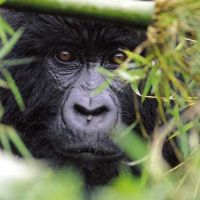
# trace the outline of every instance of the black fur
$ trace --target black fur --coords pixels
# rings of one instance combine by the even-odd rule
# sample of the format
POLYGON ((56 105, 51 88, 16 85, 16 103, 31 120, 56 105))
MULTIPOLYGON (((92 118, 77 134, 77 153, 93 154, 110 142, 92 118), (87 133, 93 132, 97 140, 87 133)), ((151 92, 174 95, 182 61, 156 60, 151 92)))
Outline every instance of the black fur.
MULTIPOLYGON (((112 142, 107 132, 102 136, 98 136, 102 133, 94 133, 93 139, 86 134, 76 133, 73 128, 65 127, 58 123, 63 104, 66 96, 75 82, 73 75, 67 80, 56 75, 68 73, 61 67, 54 67, 50 69, 46 61, 48 56, 52 56, 51 52, 55 51, 61 47, 72 45, 73 48, 78 50, 82 59, 78 65, 86 68, 86 62, 95 54, 93 62, 101 65, 103 59, 102 52, 108 51, 115 46, 133 49, 141 42, 145 39, 145 30, 143 30, 131 25, 125 25, 99 21, 90 19, 75 19, 58 16, 41 15, 31 13, 8 11, 3 10, 2 13, 9 23, 16 29, 22 26, 25 30, 20 40, 8 57, 9 59, 22 58, 33 56, 38 58, 37 62, 18 66, 10 67, 9 71, 15 79, 16 83, 20 90, 25 103, 25 111, 20 111, 10 91, 1 89, 1 93, 0 98, 6 110, 4 118, 5 123, 13 125, 18 131, 35 158, 46 160, 55 167, 75 166, 81 170, 85 176, 88 184, 93 185, 103 184, 119 174, 118 168, 121 159, 111 161, 113 162, 99 161, 100 162, 77 159, 72 156, 63 154, 56 150, 56 146, 65 150, 81 141, 90 141, 91 149, 95 149, 104 153, 114 150, 118 153, 118 147, 113 146, 112 142), (103 137, 97 140, 98 146, 95 142, 97 137, 103 137)), ((112 90, 116 97, 119 104, 120 116, 124 124, 129 125, 135 121, 135 114, 133 100, 133 94, 129 86, 125 86, 121 83, 116 82, 113 86, 112 90)), ((139 105, 144 124, 148 133, 152 133, 155 124, 156 114, 156 102, 148 100, 139 105)))

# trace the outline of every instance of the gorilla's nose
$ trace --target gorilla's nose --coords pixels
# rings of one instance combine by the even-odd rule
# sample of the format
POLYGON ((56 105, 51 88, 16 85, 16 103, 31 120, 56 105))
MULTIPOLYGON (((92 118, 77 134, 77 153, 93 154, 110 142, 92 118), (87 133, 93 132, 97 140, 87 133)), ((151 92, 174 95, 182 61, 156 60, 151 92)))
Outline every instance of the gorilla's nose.
POLYGON ((113 128, 114 128, 118 121, 118 116, 117 109, 112 99, 109 95, 103 94, 100 95, 92 98, 86 95, 79 96, 80 93, 74 92, 69 97, 64 104, 63 111, 63 118, 64 122, 68 125, 66 126, 69 127, 73 130, 95 132, 93 131, 104 132, 108 132, 113 128))
POLYGON ((74 106, 74 111, 78 114, 76 115, 81 115, 86 118, 87 118, 87 122, 90 123, 91 123, 93 118, 96 117, 100 118, 107 114, 109 111, 109 107, 106 105, 99 105, 96 107, 94 107, 83 105, 76 103, 74 106))

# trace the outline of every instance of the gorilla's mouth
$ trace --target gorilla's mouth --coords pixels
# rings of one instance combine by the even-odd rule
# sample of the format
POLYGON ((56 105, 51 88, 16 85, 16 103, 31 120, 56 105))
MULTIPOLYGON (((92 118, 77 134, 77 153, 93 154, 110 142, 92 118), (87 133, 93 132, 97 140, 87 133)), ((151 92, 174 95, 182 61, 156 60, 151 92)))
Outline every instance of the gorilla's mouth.
POLYGON ((64 150, 59 148, 56 149, 57 153, 58 153, 67 158, 67 159, 80 160, 88 162, 92 161, 105 162, 111 162, 115 161, 120 160, 123 158, 123 152, 121 151, 114 152, 110 151, 103 151, 93 148, 84 147, 80 148, 74 148, 66 149, 64 150))

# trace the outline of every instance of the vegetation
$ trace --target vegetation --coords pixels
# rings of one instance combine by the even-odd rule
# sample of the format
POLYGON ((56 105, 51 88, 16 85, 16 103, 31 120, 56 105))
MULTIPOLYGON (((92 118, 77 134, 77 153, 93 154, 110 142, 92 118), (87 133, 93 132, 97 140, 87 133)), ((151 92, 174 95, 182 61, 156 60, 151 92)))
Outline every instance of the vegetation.
MULTIPOLYGON (((159 200, 165 199, 174 200, 198 200, 200 197, 200 149, 199 145, 200 137, 200 62, 199 54, 200 44, 200 2, 195 0, 157 0, 153 24, 148 27, 148 39, 142 44, 137 47, 134 52, 127 52, 128 58, 118 69, 111 74, 107 71, 100 69, 111 81, 115 76, 119 76, 132 85, 133 90, 144 99, 147 98, 156 98, 159 104, 159 108, 160 120, 154 134, 154 138, 148 138, 144 130, 138 112, 137 121, 140 125, 146 140, 142 141, 133 134, 130 134, 132 127, 125 129, 116 140, 129 155, 138 159, 128 165, 137 165, 142 169, 142 173, 141 177, 135 177, 123 168, 121 175, 111 183, 103 187, 97 189, 93 192, 92 199, 97 200, 122 200, 120 199, 159 200), (174 148, 181 163, 181 164, 172 170, 163 159, 161 150, 165 140, 168 139, 173 143, 173 138, 178 138, 179 149, 174 148), (144 87, 139 90, 139 81, 146 80, 144 87), (132 59, 136 64, 136 68, 132 69, 130 67, 132 59), (145 51, 147 55, 144 58, 140 53, 145 51), (132 146, 135 147, 133 152, 132 146)), ((28 159, 25 163, 16 159, 11 159, 7 156, 0 154, 0 199, 7 200, 37 199, 46 200, 56 199, 58 200, 70 198, 72 200, 77 200, 84 199, 83 184, 80 176, 75 173, 70 169, 64 172, 54 172, 43 164, 39 163, 30 159, 30 155, 18 137, 14 130, 10 127, 0 124, 0 136, 1 142, 6 152, 11 153, 11 148, 9 145, 8 139, 14 142, 19 151, 28 159)), ((1 61, 0 68, 5 78, 0 80, 0 86, 8 88, 13 92, 17 102, 22 110, 23 108, 23 101, 14 82, 4 67, 6 65, 12 65, 18 63, 31 61, 27 59, 16 60, 16 62, 4 60, 5 55, 11 51, 12 47, 20 36, 22 30, 14 32, 10 26, 4 22, 2 18, 0 20, 0 35, 3 46, 0 51, 0 57, 1 61)), ((0 115, 2 118, 4 111, 1 106, 0 115)))
POLYGON ((109 18, 119 20, 124 20, 133 22, 137 23, 141 25, 147 25, 151 21, 154 8, 154 2, 145 2, 128 0, 124 1, 114 0, 110 1, 92 0, 69 0, 65 1, 57 0, 42 0, 44 1, 36 0, 0 0, 0 4, 4 7, 19 9, 27 9, 45 12, 52 13, 57 13, 69 15, 71 14, 82 15, 87 15, 95 17, 105 18, 109 18))

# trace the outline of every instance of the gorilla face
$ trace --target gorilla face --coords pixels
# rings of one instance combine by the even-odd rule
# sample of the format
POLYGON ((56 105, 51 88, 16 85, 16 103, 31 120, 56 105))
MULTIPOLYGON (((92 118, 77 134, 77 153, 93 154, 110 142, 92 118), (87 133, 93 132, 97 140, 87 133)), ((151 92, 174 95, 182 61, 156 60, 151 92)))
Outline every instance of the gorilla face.
MULTIPOLYGON (((74 19, 58 16, 39 15, 27 13, 17 13, 9 11, 3 11, 5 18, 16 28, 23 26, 25 30, 23 35, 11 54, 9 55, 9 59, 22 58, 32 56, 37 57, 37 62, 13 67, 9 69, 17 84, 20 90, 25 103, 25 109, 22 113, 18 108, 10 92, 6 90, 1 90, 1 100, 6 109, 6 113, 4 119, 5 123, 14 125, 16 129, 20 132, 22 138, 32 153, 34 157, 45 160, 56 167, 65 167, 70 165, 74 166, 82 171, 86 178, 87 183, 93 185, 106 183, 110 178, 115 177, 118 173, 120 163, 125 157, 120 149, 112 140, 111 133, 123 124, 129 125, 135 121, 135 116, 133 96, 134 95, 130 87, 118 79, 113 80, 111 84, 101 92, 94 95, 94 91, 98 88, 106 81, 106 77, 98 72, 98 67, 103 67, 108 70, 112 71, 119 67, 118 60, 122 61, 126 59, 123 49, 133 49, 145 39, 145 31, 131 25, 124 25, 88 19, 74 19)), ((155 103, 148 100, 143 104, 138 105, 143 121, 148 133, 152 132, 154 126, 156 113, 156 107, 155 103)))

